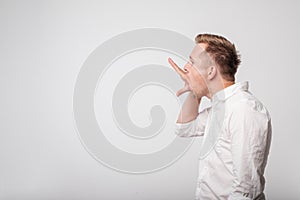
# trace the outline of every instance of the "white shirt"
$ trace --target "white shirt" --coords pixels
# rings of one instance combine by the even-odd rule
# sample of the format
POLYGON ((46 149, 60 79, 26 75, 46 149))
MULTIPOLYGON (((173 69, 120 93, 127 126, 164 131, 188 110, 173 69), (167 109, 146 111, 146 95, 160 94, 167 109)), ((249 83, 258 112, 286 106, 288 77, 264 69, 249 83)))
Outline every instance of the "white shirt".
POLYGON ((187 123, 176 123, 176 134, 181 137, 185 137, 204 136, 200 151, 199 164, 199 173, 195 195, 195 199, 207 200, 220 199, 236 200, 265 199, 264 192, 265 180, 263 175, 269 152, 272 132, 271 119, 269 113, 262 103, 251 94, 248 90, 248 81, 236 83, 219 91, 212 96, 211 102, 211 106, 199 112, 197 118, 187 123))

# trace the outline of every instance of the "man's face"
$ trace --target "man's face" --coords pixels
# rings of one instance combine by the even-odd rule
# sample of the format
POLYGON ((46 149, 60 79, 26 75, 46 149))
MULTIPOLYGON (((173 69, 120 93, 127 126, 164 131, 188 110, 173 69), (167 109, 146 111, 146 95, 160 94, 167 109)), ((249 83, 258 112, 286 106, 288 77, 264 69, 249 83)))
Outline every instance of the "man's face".
POLYGON ((190 55, 190 61, 185 64, 184 69, 187 73, 187 81, 191 89, 195 94, 200 95, 207 94, 208 90, 207 83, 207 64, 210 60, 210 56, 205 52, 206 44, 200 43, 201 44, 196 44, 192 51, 190 55))

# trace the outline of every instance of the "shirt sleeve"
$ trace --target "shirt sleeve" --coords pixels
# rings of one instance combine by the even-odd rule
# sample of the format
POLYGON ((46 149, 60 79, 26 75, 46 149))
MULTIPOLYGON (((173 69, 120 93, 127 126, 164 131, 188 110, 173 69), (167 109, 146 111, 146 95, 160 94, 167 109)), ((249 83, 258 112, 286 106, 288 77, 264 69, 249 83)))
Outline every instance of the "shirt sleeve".
POLYGON ((231 147, 233 162, 233 170, 234 180, 231 194, 228 199, 231 200, 247 200, 254 199, 263 194, 265 180, 263 176, 268 154, 269 152, 271 136, 271 120, 268 113, 255 109, 251 106, 245 103, 236 107, 233 112, 230 119, 229 126, 231 137, 231 147))
POLYGON ((175 123, 175 134, 181 137, 190 137, 203 136, 204 134, 205 129, 207 120, 211 107, 209 107, 202 110, 202 111, 198 113, 197 117, 193 120, 189 122, 183 123, 175 123))

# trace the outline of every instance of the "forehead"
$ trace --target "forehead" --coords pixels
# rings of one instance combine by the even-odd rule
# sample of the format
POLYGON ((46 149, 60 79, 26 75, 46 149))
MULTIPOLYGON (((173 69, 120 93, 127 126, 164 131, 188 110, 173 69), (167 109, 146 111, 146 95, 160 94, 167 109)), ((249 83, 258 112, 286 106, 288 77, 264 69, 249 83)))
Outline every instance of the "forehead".
POLYGON ((194 47, 190 55, 192 58, 199 58, 199 55, 203 52, 205 51, 206 45, 207 44, 201 43, 197 43, 194 47))

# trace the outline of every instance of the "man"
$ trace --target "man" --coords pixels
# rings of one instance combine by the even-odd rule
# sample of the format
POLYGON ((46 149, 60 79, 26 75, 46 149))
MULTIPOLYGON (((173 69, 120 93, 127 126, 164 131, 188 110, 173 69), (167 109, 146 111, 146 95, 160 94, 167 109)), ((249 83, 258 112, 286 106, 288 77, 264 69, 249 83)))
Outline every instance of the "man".
POLYGON ((190 61, 185 65, 183 70, 177 66, 170 57, 169 62, 185 83, 185 86, 177 92, 177 96, 189 91, 189 93, 183 105, 176 124, 176 135, 183 137, 204 136, 202 145, 200 150, 199 167, 199 173, 195 195, 197 199, 205 200, 222 199, 236 200, 265 199, 264 190, 265 185, 264 172, 269 152, 272 131, 271 124, 271 119, 267 110, 260 101, 253 96, 248 90, 248 81, 235 83, 235 74, 240 63, 240 56, 238 55, 234 45, 224 37, 211 34, 200 34, 195 37, 196 44, 190 55, 190 61), (211 105, 200 112, 198 111, 201 100, 204 96, 210 99, 211 105))

